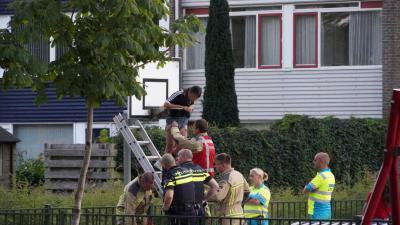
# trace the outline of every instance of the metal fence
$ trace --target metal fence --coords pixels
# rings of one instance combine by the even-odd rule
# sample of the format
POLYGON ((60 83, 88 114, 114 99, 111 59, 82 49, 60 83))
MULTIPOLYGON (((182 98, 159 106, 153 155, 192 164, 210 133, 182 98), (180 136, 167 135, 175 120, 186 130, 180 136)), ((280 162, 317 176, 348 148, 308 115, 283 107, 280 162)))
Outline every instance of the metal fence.
MULTIPOLYGON (((272 201, 269 206, 270 218, 307 218, 307 202, 303 201, 272 201)), ((352 218, 356 215, 362 214, 363 207, 365 200, 332 200, 332 218, 337 219, 347 219, 352 218)))
MULTIPOLYGON (((0 209, 0 225, 7 224, 13 225, 17 224, 26 225, 47 224, 51 225, 56 224, 69 224, 70 216, 72 213, 72 208, 58 208, 47 205, 42 208, 32 209, 10 209, 8 210, 0 209)), ((289 221, 293 218, 302 219, 307 219, 307 202, 301 201, 271 201, 269 213, 272 222, 270 224, 284 225, 281 223, 277 223, 281 220, 289 221)), ((82 224, 87 225, 103 225, 102 221, 106 221, 110 220, 108 224, 114 224, 111 217, 115 217, 116 210, 115 206, 106 206, 104 207, 86 207, 81 209, 82 217, 82 224)), ((355 215, 360 215, 364 204, 364 200, 332 200, 332 219, 353 219, 355 215)), ((152 206, 149 213, 150 217, 154 217, 158 222, 161 218, 165 219, 160 206, 156 206, 152 206)), ((217 215, 215 208, 212 204, 210 206, 212 215, 217 215)), ((213 217, 215 219, 207 219, 215 221, 217 219, 213 217)), ((304 225, 302 224, 293 224, 296 225, 304 225)), ((324 223, 323 225, 330 225, 324 223)))
MULTIPOLYGON (((160 215, 156 216, 152 215, 148 216, 123 215, 109 214, 84 213, 81 216, 81 220, 80 225, 129 225, 136 224, 140 225, 144 224, 159 225, 242 225, 249 224, 249 219, 243 218, 213 217, 195 217, 173 216, 160 215)), ((61 211, 54 211, 46 209, 40 213, 37 211, 30 213, 9 212, 1 211, 0 214, 0 225, 67 225, 71 224, 72 214, 64 213, 61 211)), ((311 220, 302 218, 266 219, 260 219, 253 219, 257 225, 331 225, 358 225, 360 222, 354 219, 328 220, 311 220)), ((392 221, 379 220, 381 221, 374 221, 372 225, 391 225, 392 221)))

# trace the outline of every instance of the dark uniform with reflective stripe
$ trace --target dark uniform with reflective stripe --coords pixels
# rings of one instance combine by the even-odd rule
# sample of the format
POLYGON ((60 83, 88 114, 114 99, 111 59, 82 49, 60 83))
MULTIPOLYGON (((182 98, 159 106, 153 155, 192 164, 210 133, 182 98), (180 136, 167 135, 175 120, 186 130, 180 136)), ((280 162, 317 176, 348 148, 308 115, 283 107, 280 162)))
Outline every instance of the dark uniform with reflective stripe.
POLYGON ((195 205, 196 215, 199 216, 203 216, 205 215, 205 211, 202 205, 202 203, 204 196, 204 184, 209 182, 212 178, 206 170, 201 167, 201 166, 190 161, 188 162, 182 163, 180 166, 189 170, 193 173, 192 174, 193 181, 195 185, 195 205))
MULTIPOLYGON (((163 179, 164 186, 165 192, 171 189, 174 191, 174 195, 170 209, 165 213, 168 215, 172 215, 185 216, 192 217, 196 215, 195 208, 195 185, 193 181, 192 174, 191 170, 180 166, 176 166, 168 170, 165 175, 163 179)), ((195 225, 196 220, 192 218, 173 218, 171 217, 170 221, 171 225, 195 225)))

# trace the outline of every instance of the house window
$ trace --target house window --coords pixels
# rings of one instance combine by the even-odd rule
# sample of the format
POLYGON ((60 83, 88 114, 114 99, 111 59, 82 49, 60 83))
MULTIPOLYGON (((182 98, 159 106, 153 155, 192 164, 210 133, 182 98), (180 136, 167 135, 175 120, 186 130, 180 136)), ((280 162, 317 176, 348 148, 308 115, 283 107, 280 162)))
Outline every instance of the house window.
MULTIPOLYGON (((193 69, 202 69, 204 68, 205 58, 205 33, 201 33, 199 32, 193 35, 196 38, 197 42, 196 44, 187 48, 186 53, 186 67, 188 70, 193 69)), ((198 18, 201 20, 205 27, 207 26, 207 18, 202 17, 204 18, 198 18)))
POLYGON ((340 66, 373 65, 377 65, 381 64, 382 52, 382 37, 381 14, 377 11, 365 11, 361 12, 357 12, 325 13, 321 13, 321 66, 340 66))
MULTIPOLYGON (((232 16, 230 22, 230 26, 232 34, 232 43, 235 67, 236 68, 256 68, 256 16, 232 16)), ((196 33, 195 36, 198 42, 194 45, 187 48, 186 53, 186 69, 190 70, 195 69, 204 69, 205 55, 205 33, 196 33)), ((199 18, 206 27, 207 25, 207 18, 199 18)))
POLYGON ((232 40, 235 68, 254 68, 256 64, 256 16, 235 16, 231 18, 231 24, 232 40))
POLYGON ((92 141, 94 143, 102 143, 106 140, 102 140, 105 138, 110 137, 110 129, 108 128, 93 128, 92 141))
POLYGON ((281 43, 282 37, 282 27, 281 14, 271 14, 269 15, 260 15, 259 18, 259 68, 281 68, 282 64, 282 41, 281 43))
POLYGON ((318 39, 317 30, 317 13, 295 13, 294 16, 294 67, 302 67, 306 68, 317 67, 318 64, 317 59, 317 43, 318 39))
MULTIPOLYGON (((281 11, 269 11, 265 12, 249 11, 249 8, 235 8, 231 14, 230 27, 232 35, 232 43, 235 68, 256 68, 260 69, 273 68, 282 68, 282 61, 289 59, 282 54, 283 37, 293 36, 293 68, 312 68, 332 66, 357 66, 382 65, 382 22, 381 11, 377 9, 372 9, 359 11, 355 9, 360 7, 358 2, 349 2, 347 3, 312 5, 296 5, 296 9, 305 8, 314 8, 314 12, 304 12, 298 11, 293 14, 293 33, 282 33, 283 17, 281 11), (343 10, 344 6, 349 9, 343 10)), ((204 69, 205 55, 205 34, 196 34, 199 43, 186 50, 186 69, 204 69)), ((209 14, 207 9, 186 11, 196 11, 203 16, 209 14)), ((381 3, 373 2, 374 3, 363 7, 379 7, 381 3)), ((201 18, 206 26, 207 18, 201 18)))

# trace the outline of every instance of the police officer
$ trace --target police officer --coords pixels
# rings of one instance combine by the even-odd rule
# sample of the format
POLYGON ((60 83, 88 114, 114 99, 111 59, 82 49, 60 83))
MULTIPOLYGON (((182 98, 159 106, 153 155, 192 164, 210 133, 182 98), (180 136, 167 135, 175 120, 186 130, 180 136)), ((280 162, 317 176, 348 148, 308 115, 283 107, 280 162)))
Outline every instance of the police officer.
POLYGON ((182 167, 176 166, 174 157, 171 154, 167 153, 162 156, 160 163, 166 172, 163 179, 164 187, 164 198, 162 210, 168 215, 170 215, 170 225, 196 225, 196 220, 194 217, 196 216, 195 207, 195 185, 192 178, 192 174, 190 170, 182 167), (179 216, 177 217, 171 217, 173 216, 179 216))
POLYGON ((183 149, 178 152, 178 157, 177 161, 180 166, 189 170, 192 172, 192 176, 195 186, 195 208, 197 216, 205 216, 205 211, 202 205, 207 202, 209 198, 216 194, 218 187, 218 183, 200 166, 192 162, 193 156, 192 152, 187 149, 183 149), (205 197, 204 192, 205 194, 204 188, 204 184, 210 187, 207 193, 205 197))
POLYGON ((331 198, 335 185, 335 178, 329 167, 330 158, 328 154, 324 152, 319 152, 321 153, 316 154, 313 161, 314 165, 314 168, 318 171, 315 177, 305 186, 303 191, 305 194, 309 194, 308 203, 308 214, 311 219, 331 219, 331 198))

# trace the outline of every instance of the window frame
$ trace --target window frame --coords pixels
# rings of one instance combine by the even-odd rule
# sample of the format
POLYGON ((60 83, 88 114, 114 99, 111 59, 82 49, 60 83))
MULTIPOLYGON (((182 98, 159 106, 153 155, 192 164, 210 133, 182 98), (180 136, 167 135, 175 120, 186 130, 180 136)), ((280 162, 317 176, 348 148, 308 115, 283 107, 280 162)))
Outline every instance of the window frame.
POLYGON ((293 15, 293 31, 292 36, 293 34, 293 52, 292 50, 293 58, 293 68, 319 68, 319 51, 320 53, 319 46, 320 48, 319 39, 319 30, 320 32, 319 24, 319 20, 320 16, 318 11, 314 11, 316 12, 294 12, 293 15), (313 64, 297 64, 296 61, 296 52, 297 54, 296 47, 297 47, 296 42, 297 41, 296 36, 296 30, 297 32, 296 25, 296 18, 301 16, 314 16, 315 20, 314 24, 315 28, 315 50, 314 55, 315 53, 315 63, 313 64))
MULTIPOLYGON (((192 14, 196 16, 200 19, 200 18, 204 18, 208 19, 209 15, 209 13, 208 8, 189 8, 185 8, 183 12, 183 15, 188 15, 192 14)), ((187 66, 187 48, 183 48, 182 51, 182 55, 183 61, 182 59, 183 66, 183 70, 186 71, 190 71, 194 72, 199 71, 204 71, 205 69, 206 68, 198 69, 188 69, 187 66)))
MULTIPOLYGON (((293 12, 293 27, 295 26, 294 19, 294 14, 309 13, 318 13, 318 35, 320 38, 322 34, 321 27, 321 22, 322 24, 321 18, 322 18, 321 14, 324 13, 347 12, 356 12, 375 11, 382 12, 383 9, 374 5, 374 7, 361 7, 361 3, 359 7, 339 8, 330 8, 308 9, 295 9, 293 12)), ((322 58, 321 53, 321 40, 318 40, 317 45, 318 43, 318 67, 311 68, 303 67, 294 67, 294 54, 293 57, 292 70, 301 70, 308 69, 323 70, 327 70, 356 69, 382 69, 382 63, 377 65, 356 65, 350 66, 352 65, 338 66, 325 66, 321 65, 322 58)), ((295 40, 294 35, 293 37, 293 43, 295 40)), ((295 52, 293 48, 292 54, 295 52)))
POLYGON ((282 50, 283 40, 282 32, 283 28, 282 13, 261 13, 263 14, 258 14, 257 18, 258 28, 257 26, 257 31, 258 35, 256 35, 258 40, 257 41, 258 46, 257 47, 257 69, 277 69, 282 68, 283 54, 282 50), (267 17, 276 17, 278 16, 279 17, 280 25, 280 42, 279 50, 280 54, 279 59, 279 65, 263 65, 261 64, 262 52, 262 48, 261 50, 262 44, 262 18, 267 17))
MULTIPOLYGON (((322 60, 321 51, 321 23, 322 13, 347 12, 378 11, 382 12, 381 4, 375 3, 380 1, 373 1, 374 4, 361 4, 357 7, 325 8, 295 9, 292 10, 289 16, 282 7, 282 10, 249 11, 236 11, 228 13, 230 17, 237 16, 256 16, 256 43, 256 66, 252 68, 235 68, 235 70, 240 72, 249 71, 255 72, 260 71, 281 71, 304 70, 319 70, 364 69, 382 69, 382 63, 375 65, 362 65, 352 66, 348 65, 338 66, 325 66, 321 65, 322 60), (282 31, 281 36, 281 66, 272 68, 262 68, 260 57, 261 56, 260 23, 260 16, 274 14, 281 14, 281 27, 282 31), (308 65, 296 64, 295 33, 295 26, 296 16, 301 15, 306 15, 311 14, 316 16, 316 63, 312 65, 308 65), (293 45, 288 49, 283 46, 284 41, 288 41, 288 38, 293 45), (286 27, 289 23, 291 27, 291 32, 288 32, 286 27), (290 51, 292 55, 288 55, 288 51, 290 51), (290 18, 291 22, 285 21, 290 18), (289 39, 288 36, 292 36, 289 39)), ((209 17, 208 10, 203 7, 202 9, 191 10, 193 8, 183 8, 183 14, 185 15, 191 13, 199 17, 209 17)), ((185 73, 195 73, 204 72, 205 69, 187 69, 186 64, 187 55, 185 49, 182 50, 182 58, 183 68, 185 73)))

